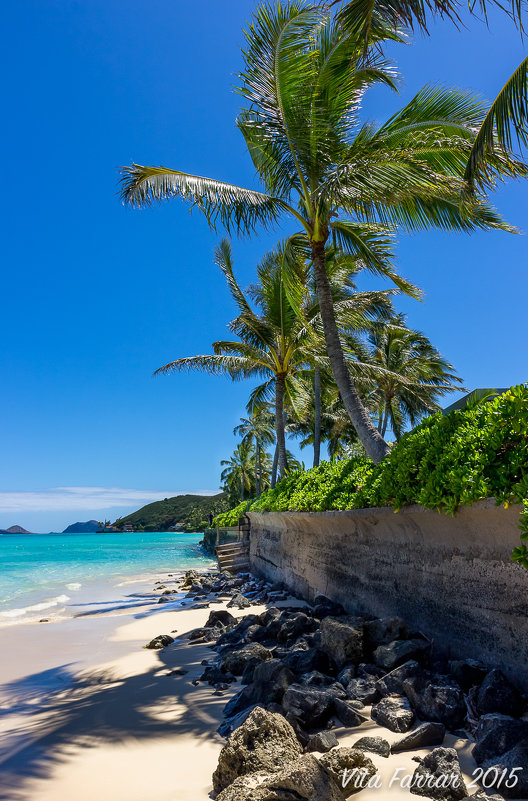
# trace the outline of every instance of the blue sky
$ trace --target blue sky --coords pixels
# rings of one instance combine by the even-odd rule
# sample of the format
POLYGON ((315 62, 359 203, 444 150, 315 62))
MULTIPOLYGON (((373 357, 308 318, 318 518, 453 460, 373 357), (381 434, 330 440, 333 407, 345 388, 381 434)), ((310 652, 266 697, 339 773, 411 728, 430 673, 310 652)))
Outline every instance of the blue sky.
MULTIPOLYGON (((217 239, 200 216, 177 202, 138 212, 123 207, 117 196, 117 166, 132 162, 166 165, 251 186, 255 175, 234 123, 239 101, 231 87, 241 63, 242 28, 253 4, 244 1, 184 3, 161 0, 28 0, 5 6, 2 57, 4 125, 1 130, 5 188, 1 201, 3 274, 0 307, 2 393, 0 397, 0 528, 18 523, 33 530, 61 529, 74 520, 122 514, 152 499, 183 491, 217 490, 220 459, 228 457, 236 442, 231 432, 243 412, 250 386, 198 375, 152 378, 153 369, 178 356, 209 352, 212 340, 225 337, 225 325, 234 312, 211 254, 217 239)), ((425 302, 402 302, 410 324, 424 331, 455 365, 467 386, 504 386, 526 380, 525 309, 528 239, 494 231, 470 236, 434 233, 399 238, 399 270, 425 290, 425 302)), ((383 120, 427 82, 458 85, 492 99, 527 51, 511 23, 498 13, 491 15, 490 30, 474 19, 459 33, 449 23, 433 25, 431 37, 394 50, 404 80, 399 97, 378 89, 366 101, 367 116, 383 120)), ((252 281, 256 262, 286 229, 233 243, 241 283, 252 281)), ((528 231, 527 182, 504 185, 493 199, 508 221, 528 231)))

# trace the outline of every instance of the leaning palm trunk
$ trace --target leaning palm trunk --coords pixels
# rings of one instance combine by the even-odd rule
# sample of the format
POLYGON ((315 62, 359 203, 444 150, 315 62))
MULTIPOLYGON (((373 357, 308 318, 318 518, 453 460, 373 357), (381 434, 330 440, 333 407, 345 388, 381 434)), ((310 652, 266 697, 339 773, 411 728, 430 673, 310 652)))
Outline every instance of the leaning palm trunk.
POLYGON ((318 467, 320 460, 320 449, 321 427, 321 382, 320 369, 317 365, 314 370, 314 451, 313 466, 318 467))
POLYGON ((313 242, 312 247, 312 260, 316 283, 317 292, 327 351, 333 374, 345 407, 355 428, 359 438, 368 455, 377 463, 389 453, 388 446, 381 435, 371 421, 367 412, 363 405, 349 373, 341 343, 336 322, 329 280, 326 269, 325 248, 323 242, 313 242))
POLYGON ((284 403, 285 381, 284 377, 280 375, 276 377, 275 386, 275 400, 277 448, 278 462, 278 471, 280 479, 284 476, 287 468, 286 465, 285 425, 284 416, 284 403))

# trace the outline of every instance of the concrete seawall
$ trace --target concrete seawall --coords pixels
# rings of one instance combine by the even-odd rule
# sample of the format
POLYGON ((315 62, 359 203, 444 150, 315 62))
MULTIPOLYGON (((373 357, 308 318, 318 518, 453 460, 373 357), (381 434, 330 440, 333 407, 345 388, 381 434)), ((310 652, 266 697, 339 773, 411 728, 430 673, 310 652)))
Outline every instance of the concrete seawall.
POLYGON ((405 619, 410 627, 433 638, 436 652, 445 655, 474 658, 499 665, 528 690, 528 571, 510 561, 511 550, 519 543, 519 506, 497 507, 491 499, 460 509, 454 518, 415 506, 403 508, 396 515, 391 507, 320 513, 248 513, 251 520, 250 558, 252 569, 274 581, 283 583, 308 601, 320 593, 340 602, 349 612, 362 611, 378 616, 398 615, 405 619))

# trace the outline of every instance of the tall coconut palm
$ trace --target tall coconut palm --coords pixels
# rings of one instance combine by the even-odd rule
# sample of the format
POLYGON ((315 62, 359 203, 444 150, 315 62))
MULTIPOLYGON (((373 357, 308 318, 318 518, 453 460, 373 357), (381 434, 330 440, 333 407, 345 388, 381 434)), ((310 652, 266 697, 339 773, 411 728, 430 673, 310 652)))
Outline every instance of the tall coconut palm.
POLYGON ((394 72, 378 53, 371 53, 366 64, 362 41, 328 13, 297 0, 278 3, 259 7, 246 34, 245 66, 238 89, 248 104, 237 120, 264 191, 259 191, 163 167, 147 167, 135 164, 123 170, 122 197, 126 203, 139 206, 179 196, 200 209, 213 227, 217 221, 240 232, 250 232, 259 224, 270 225, 286 214, 298 223, 308 243, 315 277, 327 351, 334 376, 346 408, 364 446, 373 459, 380 460, 389 450, 362 404, 350 374, 340 340, 326 268, 325 250, 332 234, 341 249, 363 259, 368 269, 391 277, 401 288, 405 286, 391 267, 392 232, 394 225, 410 230, 438 227, 448 230, 507 227, 487 204, 481 191, 466 195, 461 203, 466 161, 487 108, 466 92, 426 87, 401 111, 379 127, 359 122, 359 112, 363 95, 370 85, 382 84, 394 89, 394 72))
POLYGON ((155 373, 170 373, 176 371, 196 369, 213 374, 227 374, 234 380, 259 376, 267 379, 259 391, 264 398, 264 392, 272 392, 275 402, 275 428, 277 443, 279 472, 282 477, 286 470, 286 451, 284 414, 285 402, 291 407, 295 406, 296 400, 291 379, 308 364, 307 352, 311 345, 313 336, 304 320, 299 317, 290 301, 291 294, 285 291, 285 261, 296 259, 299 280, 296 292, 301 306, 307 291, 301 261, 291 245, 284 244, 266 255, 257 268, 259 283, 250 288, 249 299, 241 289, 234 276, 230 244, 224 239, 216 250, 216 262, 226 278, 231 295, 238 307, 239 314, 227 327, 239 337, 239 341, 220 341, 213 343, 214 354, 180 358, 159 368, 155 373), (255 302, 255 310, 251 305, 251 300, 255 302))
POLYGON ((268 445, 272 445, 275 439, 273 417, 266 408, 262 407, 254 410, 249 418, 241 418, 240 424, 235 427, 233 433, 241 436, 243 441, 248 441, 253 443, 256 452, 255 467, 255 491, 256 497, 260 496, 262 488, 262 455, 268 445))
POLYGON ((221 466, 224 468, 221 474, 221 480, 233 503, 243 500, 252 496, 253 492, 253 486, 252 482, 253 478, 255 459, 255 449, 252 443, 246 440, 239 443, 230 459, 221 461, 221 466))
POLYGON ((374 379, 374 387, 369 394, 369 400, 376 405, 378 416, 378 427, 383 437, 389 424, 396 438, 400 438, 405 422, 413 426, 425 415, 431 414, 439 410, 438 399, 449 392, 461 388, 462 381, 454 372, 453 367, 423 333, 411 330, 405 326, 405 316, 399 315, 391 321, 375 324, 368 338, 371 351, 370 359, 373 363, 386 369, 386 373, 379 373, 374 379))

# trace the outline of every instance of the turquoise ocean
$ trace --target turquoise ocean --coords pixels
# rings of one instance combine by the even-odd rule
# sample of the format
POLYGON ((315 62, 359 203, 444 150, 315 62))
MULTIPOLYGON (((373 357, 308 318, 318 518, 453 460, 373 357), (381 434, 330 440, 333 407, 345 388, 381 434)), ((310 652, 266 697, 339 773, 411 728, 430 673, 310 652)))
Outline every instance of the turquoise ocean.
POLYGON ((203 552, 199 545, 202 535, 198 533, 170 533, 84 534, 0 534, 0 625, 28 622, 49 614, 56 614, 82 590, 84 593, 106 581, 115 585, 120 581, 168 572, 176 573, 189 569, 206 569, 214 564, 203 552))

